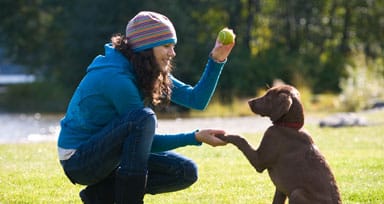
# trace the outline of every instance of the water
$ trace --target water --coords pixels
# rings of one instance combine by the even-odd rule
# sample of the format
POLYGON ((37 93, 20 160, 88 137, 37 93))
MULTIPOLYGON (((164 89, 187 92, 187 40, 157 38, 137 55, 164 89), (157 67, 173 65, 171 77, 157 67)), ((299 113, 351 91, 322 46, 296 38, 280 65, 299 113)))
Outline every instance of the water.
MULTIPOLYGON (((38 113, 34 114, 26 114, 20 113, 16 114, 0 113, 0 143, 22 143, 48 141, 56 141, 60 130, 59 122, 63 115, 58 114, 54 115, 42 114, 38 113)), ((231 117, 223 118, 219 117, 207 118, 187 118, 165 119, 159 119, 158 122, 156 132, 159 133, 166 133, 170 134, 175 133, 190 132, 199 129, 212 129, 210 128, 222 129, 229 133, 237 134, 250 133, 263 133, 271 123, 268 118, 255 115, 254 116, 240 117, 231 117)), ((319 118, 311 116, 306 118, 306 124, 318 124, 319 118)), ((384 111, 384 108, 379 110, 384 111)))
MULTIPOLYGON (((59 122, 63 115, 47 115, 38 113, 34 114, 14 114, 0 113, 0 143, 22 143, 48 141, 56 141, 60 130, 59 122)), ((161 133, 177 133, 193 131, 199 129, 207 129, 211 128, 222 129, 230 133, 248 133, 259 132, 264 130, 271 124, 267 118, 262 118, 255 116, 250 117, 214 118, 187 118, 165 119, 159 119, 156 132, 161 133)))
POLYGON ((57 136, 60 129, 59 124, 60 118, 63 116, 59 115, 43 115, 38 113, 34 114, 10 114, 0 113, 0 143, 12 143, 48 141, 53 141, 57 140, 57 136))

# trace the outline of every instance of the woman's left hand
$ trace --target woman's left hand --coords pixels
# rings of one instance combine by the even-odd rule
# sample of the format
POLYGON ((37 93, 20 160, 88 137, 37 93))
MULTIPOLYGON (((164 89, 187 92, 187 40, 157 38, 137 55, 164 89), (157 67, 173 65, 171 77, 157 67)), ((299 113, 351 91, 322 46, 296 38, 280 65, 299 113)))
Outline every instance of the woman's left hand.
POLYGON ((215 136, 218 135, 225 135, 225 131, 224 130, 208 129, 203 129, 205 130, 201 130, 195 133, 196 140, 210 145, 214 147, 217 146, 222 146, 227 144, 228 143, 224 141, 215 136))

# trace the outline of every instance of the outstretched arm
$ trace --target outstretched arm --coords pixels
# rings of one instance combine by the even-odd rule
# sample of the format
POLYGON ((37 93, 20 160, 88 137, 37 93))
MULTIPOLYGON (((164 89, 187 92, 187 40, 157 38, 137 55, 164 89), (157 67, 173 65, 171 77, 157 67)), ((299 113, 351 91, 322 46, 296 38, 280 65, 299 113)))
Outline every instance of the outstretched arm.
POLYGON ((216 135, 222 135, 226 134, 224 130, 210 129, 205 129, 201 130, 188 133, 172 134, 156 134, 153 141, 151 152, 157 152, 166 151, 185 146, 190 145, 195 145, 197 146, 205 143, 214 147, 219 146, 226 145, 227 143, 217 138, 216 135))

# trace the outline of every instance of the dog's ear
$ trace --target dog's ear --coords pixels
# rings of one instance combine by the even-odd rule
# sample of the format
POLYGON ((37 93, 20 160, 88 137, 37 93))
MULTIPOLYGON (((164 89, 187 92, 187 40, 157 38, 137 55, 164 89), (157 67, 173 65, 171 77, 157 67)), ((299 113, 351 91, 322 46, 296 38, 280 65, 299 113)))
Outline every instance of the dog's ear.
POLYGON ((278 97, 273 101, 273 109, 271 113, 271 119, 272 121, 276 121, 289 111, 290 108, 293 102, 291 97, 289 94, 285 93, 280 93, 276 96, 278 97))

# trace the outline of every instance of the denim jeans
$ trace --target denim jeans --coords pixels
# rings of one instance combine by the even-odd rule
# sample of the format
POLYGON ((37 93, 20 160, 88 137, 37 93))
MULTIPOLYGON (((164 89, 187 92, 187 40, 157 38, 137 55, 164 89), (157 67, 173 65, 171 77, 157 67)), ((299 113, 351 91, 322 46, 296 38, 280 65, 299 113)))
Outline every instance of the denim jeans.
POLYGON ((129 112, 123 117, 112 122, 101 131, 79 147, 69 160, 60 161, 64 170, 69 179, 74 183, 85 185, 93 185, 99 183, 111 175, 118 174, 124 176, 128 176, 148 174, 147 187, 145 192, 153 194, 174 191, 186 188, 194 183, 197 179, 197 168, 194 162, 182 156, 172 152, 151 153, 150 151, 154 135, 155 135, 156 119, 155 113, 149 108, 144 108, 129 112))

